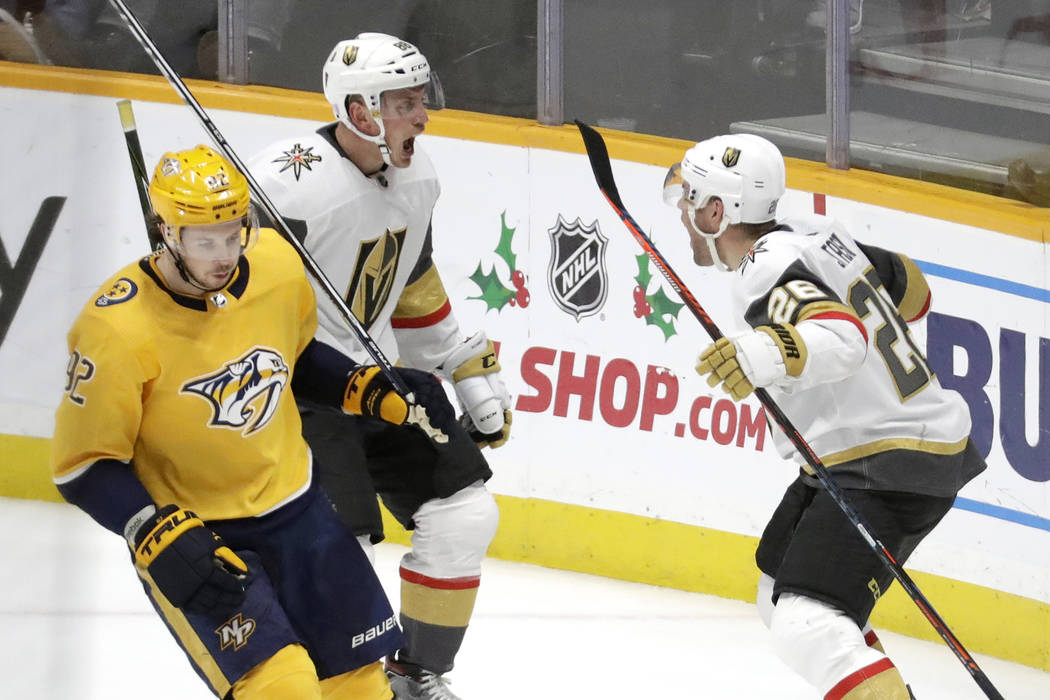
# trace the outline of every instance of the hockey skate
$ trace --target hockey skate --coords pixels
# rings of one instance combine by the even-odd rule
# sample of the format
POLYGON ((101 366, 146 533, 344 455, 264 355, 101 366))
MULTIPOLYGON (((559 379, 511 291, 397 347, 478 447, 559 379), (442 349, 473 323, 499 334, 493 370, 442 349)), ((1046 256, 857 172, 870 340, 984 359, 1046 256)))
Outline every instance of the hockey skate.
POLYGON ((388 659, 386 663, 386 670, 394 696, 394 700, 462 700, 459 696, 455 695, 448 687, 449 680, 440 675, 425 670, 415 665, 388 659))

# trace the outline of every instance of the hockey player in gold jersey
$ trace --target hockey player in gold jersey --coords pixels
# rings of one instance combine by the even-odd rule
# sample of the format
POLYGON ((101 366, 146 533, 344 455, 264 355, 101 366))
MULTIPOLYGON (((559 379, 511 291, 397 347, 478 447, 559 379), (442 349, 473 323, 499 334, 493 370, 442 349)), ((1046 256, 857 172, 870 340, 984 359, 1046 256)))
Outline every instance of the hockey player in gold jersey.
POLYGON ((438 381, 427 372, 397 371, 430 415, 397 394, 378 367, 358 364, 313 339, 318 324, 314 293, 295 250, 271 229, 257 229, 246 179, 212 149, 200 146, 161 158, 148 193, 163 235, 163 249, 118 271, 86 305, 70 331, 66 392, 57 412, 52 457, 53 478, 63 496, 112 531, 125 537, 146 593, 194 667, 218 697, 236 700, 345 699, 387 700, 393 696, 379 659, 399 648, 402 637, 396 618, 363 550, 317 485, 310 451, 303 439, 293 391, 332 411, 362 414, 430 435, 453 422, 453 412, 438 381))
MULTIPOLYGON (((667 174, 664 199, 680 210, 696 264, 724 270, 737 328, 702 351, 696 370, 739 401, 759 387, 766 388, 897 561, 902 563, 950 509, 959 490, 986 466, 969 439, 971 422, 965 401, 957 394, 941 387, 907 328, 928 312, 931 292, 918 266, 905 255, 856 242, 840 224, 822 215, 776 219, 778 201, 785 192, 785 165, 779 150, 770 141, 748 133, 714 137, 696 144, 667 174)), ((869 614, 894 577, 805 464, 767 524, 755 555, 760 575, 757 604, 779 656, 829 700, 909 700, 910 691, 869 625, 869 614)), ((782 457, 803 462, 786 436, 775 430, 775 440, 782 457)))

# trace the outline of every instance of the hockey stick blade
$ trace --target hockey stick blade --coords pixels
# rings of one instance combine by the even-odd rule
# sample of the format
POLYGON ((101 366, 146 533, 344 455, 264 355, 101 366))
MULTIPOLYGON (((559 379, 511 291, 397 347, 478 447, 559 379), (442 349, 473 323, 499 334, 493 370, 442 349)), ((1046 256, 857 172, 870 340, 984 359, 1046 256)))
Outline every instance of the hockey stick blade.
MULTIPOLYGON (((883 543, 877 539, 866 522, 854 508, 846 495, 834 480, 820 459, 764 388, 756 388, 755 395, 768 413, 813 470, 816 476, 840 509, 887 568, 971 675, 976 683, 990 700, 1004 700, 1001 695, 965 648, 883 543)), ((712 338, 716 340, 724 335, 624 207, 615 184, 607 148, 601 135, 593 128, 577 120, 576 124, 579 129, 599 188, 625 225, 712 338)))
POLYGON ((158 226, 159 221, 154 212, 148 194, 149 177, 146 170, 131 102, 124 99, 117 102, 117 105, 136 188, 147 236, 151 251, 159 248, 161 244, 161 238, 158 226))
POLYGON ((675 291, 686 302, 686 306, 714 341, 724 336, 718 327, 691 293, 688 288, 626 209, 619 194, 612 171, 610 158, 603 138, 595 129, 580 121, 575 121, 581 134, 594 176, 600 190, 630 232, 675 291))
POLYGON ((412 394, 403 381, 394 371, 392 365, 375 341, 348 307, 345 300, 332 284, 311 254, 293 233, 270 199, 178 74, 165 59, 148 33, 123 0, 108 0, 121 19, 154 64, 184 102, 196 115, 201 125, 207 132, 218 149, 247 180, 253 201, 264 210, 275 228, 296 251, 307 269, 339 312, 344 321, 397 392, 410 401, 414 401, 412 394))
POLYGON ((619 194, 611 168, 611 163, 606 144, 601 135, 593 128, 579 120, 575 120, 582 137, 591 167, 599 188, 610 201, 622 216, 626 213, 622 200, 619 194))

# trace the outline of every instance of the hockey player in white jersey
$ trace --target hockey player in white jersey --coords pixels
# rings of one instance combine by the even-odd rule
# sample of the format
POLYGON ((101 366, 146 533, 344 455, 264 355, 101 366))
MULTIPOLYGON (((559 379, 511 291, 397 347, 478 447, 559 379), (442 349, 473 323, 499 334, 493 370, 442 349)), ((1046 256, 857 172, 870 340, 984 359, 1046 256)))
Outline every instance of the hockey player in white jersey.
MULTIPOLYGON (((452 383, 468 421, 451 432, 448 444, 436 445, 407 430, 358 417, 346 421, 336 413, 301 403, 305 437, 321 464, 328 463, 320 479, 341 516, 367 548, 384 537, 376 493, 400 523, 413 531, 412 549, 401 561, 401 620, 407 642, 386 664, 397 699, 455 699, 444 676, 451 669, 471 616, 480 580, 481 562, 496 529, 499 511, 484 483, 492 475, 479 447, 498 447, 508 439, 511 421, 510 402, 493 345, 481 331, 464 339, 431 256, 431 219, 440 188, 432 163, 415 143, 428 121, 426 107, 441 107, 441 89, 425 58, 414 45, 388 35, 367 33, 337 44, 323 66, 323 88, 338 120, 315 131, 272 144, 254 157, 249 167, 295 234, 301 238, 336 288, 344 291, 348 306, 391 361, 435 373, 452 383)), ((368 357, 331 303, 320 294, 318 340, 364 363, 368 357)))
MULTIPOLYGON (((724 135, 697 143, 669 172, 664 184, 664 200, 680 209, 696 264, 725 271, 740 332, 729 334, 702 351, 696 370, 738 401, 765 386, 899 563, 904 560, 950 509, 958 490, 986 466, 969 440, 970 416, 962 397, 941 387, 907 328, 928 313, 931 293, 920 270, 907 256, 856 242, 837 222, 821 216, 776 220, 777 203, 785 190, 785 164, 775 145, 755 135, 724 135)), ((875 603, 894 579, 805 464, 768 522, 755 555, 760 572, 758 607, 779 656, 829 700, 908 700, 910 691, 867 622, 875 603)), ((803 463, 786 437, 774 431, 781 456, 803 463)))

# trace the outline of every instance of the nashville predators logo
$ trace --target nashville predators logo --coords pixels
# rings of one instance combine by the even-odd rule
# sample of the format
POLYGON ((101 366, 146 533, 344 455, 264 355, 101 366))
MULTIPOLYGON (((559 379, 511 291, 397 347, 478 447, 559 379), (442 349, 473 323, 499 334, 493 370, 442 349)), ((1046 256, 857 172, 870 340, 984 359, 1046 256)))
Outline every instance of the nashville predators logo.
POLYGON ((234 651, 240 650, 246 643, 256 629, 256 621, 250 618, 245 619, 239 611, 234 617, 215 630, 220 642, 220 650, 225 650, 232 647, 234 651))
POLYGON ((350 66, 356 61, 358 53, 358 46, 350 46, 345 49, 342 57, 342 61, 345 65, 350 66))
POLYGON ((95 300, 95 306, 102 307, 109 306, 127 301, 136 295, 137 291, 137 285, 131 280, 127 278, 121 278, 114 282, 112 286, 95 300))
POLYGON ((346 301, 348 305, 360 322, 367 328, 373 323, 388 300, 391 292, 406 233, 405 228, 397 231, 386 231, 378 238, 361 242, 346 301))
POLYGON ((724 152, 721 161, 727 168, 731 168, 737 165, 741 153, 740 149, 732 147, 727 147, 724 152))
POLYGON ((214 412, 208 425, 233 429, 242 429, 245 437, 265 427, 278 408, 280 396, 289 379, 289 369, 282 356, 274 350, 256 347, 237 360, 227 364, 223 369, 210 375, 192 380, 184 385, 179 392, 197 394, 210 402, 214 412))

